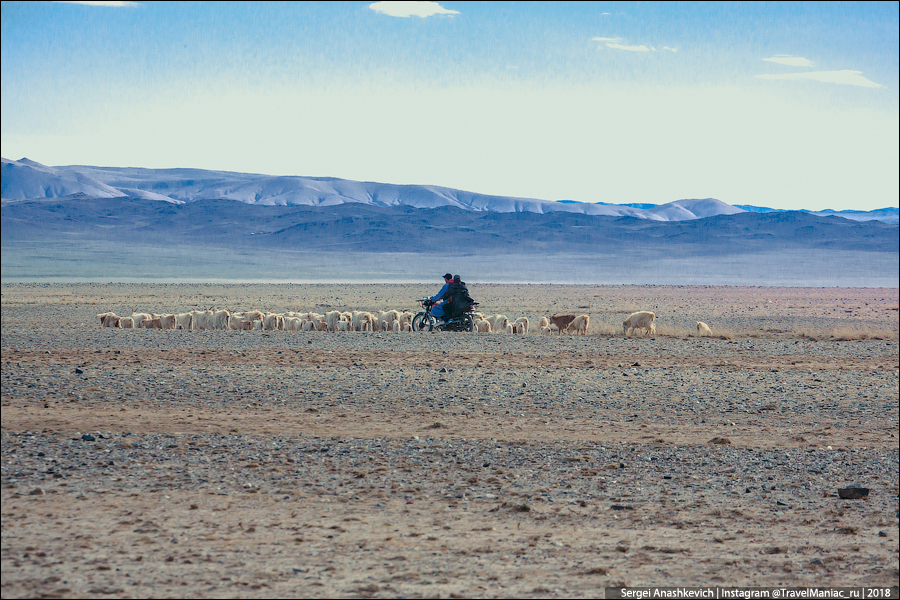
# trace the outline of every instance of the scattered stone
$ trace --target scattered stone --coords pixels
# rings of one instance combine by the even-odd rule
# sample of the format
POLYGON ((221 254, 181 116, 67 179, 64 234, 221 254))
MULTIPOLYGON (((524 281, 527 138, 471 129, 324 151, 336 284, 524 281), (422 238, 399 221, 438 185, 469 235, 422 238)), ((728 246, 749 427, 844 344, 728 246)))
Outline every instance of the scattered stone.
POLYGON ((845 488, 838 489, 838 494, 841 499, 861 499, 866 498, 869 494, 870 489, 861 487, 856 485, 845 488))
POLYGON ((44 495, 45 493, 43 489, 38 487, 29 492, 28 495, 36 496, 39 495, 44 495))
POLYGON ((717 445, 730 445, 731 443, 730 439, 723 437, 717 436, 709 440, 708 444, 717 445))
POLYGON ((83 434, 80 438, 84 441, 95 441, 96 439, 93 435, 87 434, 83 434))
POLYGON ((610 509, 615 511, 630 510, 634 510, 634 506, 632 505, 611 505, 610 509))

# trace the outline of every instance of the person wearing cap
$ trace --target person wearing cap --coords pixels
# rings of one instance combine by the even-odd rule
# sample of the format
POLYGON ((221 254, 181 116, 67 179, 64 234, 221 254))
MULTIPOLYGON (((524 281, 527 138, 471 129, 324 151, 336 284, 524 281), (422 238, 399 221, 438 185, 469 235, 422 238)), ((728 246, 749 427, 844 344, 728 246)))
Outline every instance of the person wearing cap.
POLYGON ((441 302, 444 298, 453 278, 452 274, 446 273, 443 277, 445 283, 438 293, 430 299, 436 304, 434 304, 431 311, 432 316, 438 319, 444 319, 444 311, 441 302))

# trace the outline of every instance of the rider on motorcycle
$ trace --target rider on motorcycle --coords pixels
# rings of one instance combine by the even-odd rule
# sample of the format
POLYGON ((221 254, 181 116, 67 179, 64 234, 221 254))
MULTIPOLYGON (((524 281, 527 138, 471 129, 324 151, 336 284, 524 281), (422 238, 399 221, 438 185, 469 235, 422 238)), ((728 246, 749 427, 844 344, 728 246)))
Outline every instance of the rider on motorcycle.
POLYGON ((452 282, 453 278, 452 274, 446 273, 443 277, 445 282, 438 294, 432 297, 431 300, 434 304, 431 310, 431 315, 438 319, 444 320, 445 318, 443 307, 441 303, 443 300, 452 282))

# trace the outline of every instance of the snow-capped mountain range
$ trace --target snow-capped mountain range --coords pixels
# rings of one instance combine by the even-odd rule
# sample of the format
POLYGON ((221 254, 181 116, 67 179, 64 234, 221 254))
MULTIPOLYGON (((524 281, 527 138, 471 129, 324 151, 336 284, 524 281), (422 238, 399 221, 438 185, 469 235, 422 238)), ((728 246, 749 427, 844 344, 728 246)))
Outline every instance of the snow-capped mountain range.
MULTIPOLYGON (((377 206, 409 206, 417 208, 433 208, 451 206, 471 211, 548 213, 563 212, 621 217, 626 216, 657 221, 680 221, 746 212, 768 212, 774 210, 760 207, 735 207, 713 198, 679 200, 656 206, 552 201, 481 194, 432 185, 400 185, 319 177, 277 176, 197 169, 161 169, 102 167, 76 165, 52 167, 28 159, 14 160, 2 158, 2 199, 9 200, 51 198, 79 195, 96 198, 134 198, 180 204, 203 200, 229 199, 251 204, 285 206, 324 206, 348 203, 359 203, 377 206)), ((819 211, 820 215, 834 214, 856 220, 875 220, 898 222, 897 208, 875 211, 819 211)))

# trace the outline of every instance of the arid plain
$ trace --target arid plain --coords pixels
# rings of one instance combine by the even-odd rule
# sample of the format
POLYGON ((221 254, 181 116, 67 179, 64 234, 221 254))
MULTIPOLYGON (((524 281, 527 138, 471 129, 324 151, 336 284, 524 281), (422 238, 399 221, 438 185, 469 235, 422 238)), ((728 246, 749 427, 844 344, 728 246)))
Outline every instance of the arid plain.
POLYGON ((97 313, 168 312, 214 307, 242 310, 417 309, 416 299, 437 292, 438 285, 19 284, 2 285, 2 597, 598 597, 608 585, 898 586, 898 289, 471 284, 482 311, 532 319, 564 311, 591 316, 587 336, 433 333, 130 330, 101 328, 97 313), (649 338, 625 339, 621 321, 636 309, 657 313, 657 333, 649 338), (866 499, 841 500, 837 490, 855 485, 870 489, 866 499), (695 321, 709 323, 714 337, 696 337, 695 321))

